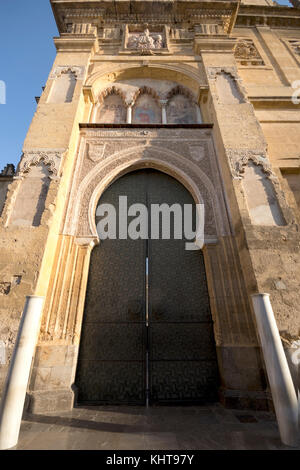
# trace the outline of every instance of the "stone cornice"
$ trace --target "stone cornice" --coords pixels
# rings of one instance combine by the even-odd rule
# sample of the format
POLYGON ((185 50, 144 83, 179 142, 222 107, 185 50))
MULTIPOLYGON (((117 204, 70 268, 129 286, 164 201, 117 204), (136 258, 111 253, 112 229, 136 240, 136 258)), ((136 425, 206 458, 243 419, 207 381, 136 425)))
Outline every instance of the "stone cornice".
POLYGON ((57 51, 62 51, 66 52, 70 51, 85 52, 97 52, 98 48, 98 42, 94 35, 84 35, 80 36, 74 35, 66 35, 62 34, 60 37, 54 38, 54 41, 57 51))
POLYGON ((155 0, 155 9, 152 2, 145 0, 133 1, 135 0, 117 0, 83 1, 51 0, 52 7, 59 31, 62 33, 67 32, 67 24, 72 22, 79 23, 90 23, 97 26, 103 25, 107 22, 111 24, 116 23, 153 23, 157 22, 162 23, 187 22, 191 25, 197 24, 205 19, 222 21, 227 23, 227 33, 232 29, 235 19, 239 3, 239 0, 194 0, 189 1, 181 0, 174 1, 168 0, 155 0))
POLYGON ((195 37, 194 46, 194 50, 197 55, 199 55, 203 52, 206 51, 206 52, 210 51, 226 53, 227 52, 232 53, 236 44, 236 38, 229 38, 228 36, 224 36, 216 37, 218 36, 210 37, 208 36, 203 38, 199 37, 195 37))
MULTIPOLYGON (((233 30, 234 26, 239 27, 267 26, 274 28, 300 28, 300 8, 280 6, 243 5, 237 0, 228 1, 220 0, 193 0, 189 1, 179 0, 157 0, 153 2, 146 0, 105 0, 93 1, 51 0, 53 11, 61 36, 70 36, 63 42, 56 40, 57 47, 65 50, 78 49, 83 51, 91 48, 91 34, 69 34, 68 28, 73 24, 83 24, 101 27, 108 23, 111 27, 125 23, 132 24, 142 23, 147 24, 187 24, 191 27, 199 24, 214 23, 221 25, 224 33, 228 34, 233 30), (74 41, 74 48, 71 44, 72 37, 74 41)), ((293 0, 297 6, 300 0, 293 0)))
POLYGON ((247 26, 249 27, 254 26, 266 26, 278 28, 283 27, 297 28, 300 27, 300 9, 296 8, 281 6, 273 6, 275 7, 267 6, 240 5, 235 25, 236 27, 247 26))

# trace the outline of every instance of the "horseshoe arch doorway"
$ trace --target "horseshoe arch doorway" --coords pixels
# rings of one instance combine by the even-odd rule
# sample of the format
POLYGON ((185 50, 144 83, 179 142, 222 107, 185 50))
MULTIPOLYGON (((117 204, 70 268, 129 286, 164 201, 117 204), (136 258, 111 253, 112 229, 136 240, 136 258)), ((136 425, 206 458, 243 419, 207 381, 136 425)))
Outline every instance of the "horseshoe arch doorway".
MULTIPOLYGON (((153 169, 143 169, 126 174, 109 186, 100 199, 99 204, 111 204, 116 208, 117 238, 101 240, 100 244, 92 251, 75 385, 78 391, 78 404, 158 404, 201 403, 217 401, 218 375, 216 352, 203 255, 201 250, 185 250, 186 239, 174 239, 174 217, 171 224, 171 239, 163 239, 160 231, 158 239, 119 239, 119 196, 127 196, 127 207, 139 203, 147 207, 150 215, 152 204, 179 204, 183 210, 184 204, 192 205, 195 217, 195 204, 193 198, 184 186, 171 176, 153 169)), ((148 223, 151 228, 151 214, 148 223)), ((129 224, 134 217, 128 217, 129 224)))

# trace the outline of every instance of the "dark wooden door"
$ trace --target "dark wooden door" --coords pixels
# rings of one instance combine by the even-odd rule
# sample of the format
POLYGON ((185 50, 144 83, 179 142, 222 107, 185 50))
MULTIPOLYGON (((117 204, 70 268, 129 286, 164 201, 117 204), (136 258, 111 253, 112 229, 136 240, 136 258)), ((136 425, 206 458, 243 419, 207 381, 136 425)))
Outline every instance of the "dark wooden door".
MULTIPOLYGON (((185 246, 186 239, 164 239, 137 240, 123 239, 103 240, 92 252, 76 380, 79 403, 133 404, 212 401, 216 399, 218 380, 217 362, 203 256, 201 251, 186 251, 185 246)), ((101 198, 100 203, 111 203, 117 209, 120 196, 127 196, 128 205, 142 203, 149 209, 149 227, 151 227, 151 204, 195 204, 188 192, 179 182, 167 175, 154 170, 140 170, 125 175, 110 186, 101 198)))

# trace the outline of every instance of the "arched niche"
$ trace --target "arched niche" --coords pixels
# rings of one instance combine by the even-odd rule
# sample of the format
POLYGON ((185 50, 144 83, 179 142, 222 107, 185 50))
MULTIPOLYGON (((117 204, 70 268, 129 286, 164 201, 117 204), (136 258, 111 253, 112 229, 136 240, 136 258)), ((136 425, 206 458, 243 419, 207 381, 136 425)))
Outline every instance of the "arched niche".
POLYGON ((69 70, 63 72, 57 77, 55 79, 49 96, 48 103, 70 103, 72 102, 77 80, 75 73, 69 70))
POLYGON ((137 98, 133 107, 133 117, 132 122, 135 124, 160 124, 162 121, 161 109, 156 99, 148 93, 141 93, 137 98))
POLYGON ((244 170, 244 176, 242 184, 251 221, 255 225, 278 226, 282 226, 286 225, 281 209, 278 202, 272 181, 271 181, 263 170, 261 166, 257 165, 252 161, 249 161, 244 170))
POLYGON ((139 67, 134 64, 121 64, 109 64, 109 66, 96 68, 87 80, 86 84, 88 87, 92 87, 94 95, 96 96, 100 94, 102 89, 111 85, 111 83, 118 81, 132 79, 148 79, 161 80, 163 76, 164 79, 174 82, 190 90, 196 96, 199 91, 199 85, 206 86, 206 78, 203 70, 196 70, 192 67, 186 64, 161 64, 151 63, 147 66, 143 66, 139 67))
POLYGON ((227 105, 231 105, 240 104, 246 101, 245 100, 240 90, 234 77, 229 74, 225 72, 222 72, 217 75, 216 80, 216 88, 218 96, 218 99, 221 104, 227 105))
POLYGON ((96 111, 96 115, 94 121, 96 123, 106 123, 121 124, 126 123, 126 108, 123 101, 122 97, 117 92, 113 92, 108 94, 102 99, 98 106, 96 111))
POLYGON ((13 210, 11 215, 9 224, 16 226, 38 227, 41 223, 41 219, 45 209, 45 204, 49 188, 50 182, 48 167, 41 161, 37 166, 33 165, 25 175, 20 183, 13 210))

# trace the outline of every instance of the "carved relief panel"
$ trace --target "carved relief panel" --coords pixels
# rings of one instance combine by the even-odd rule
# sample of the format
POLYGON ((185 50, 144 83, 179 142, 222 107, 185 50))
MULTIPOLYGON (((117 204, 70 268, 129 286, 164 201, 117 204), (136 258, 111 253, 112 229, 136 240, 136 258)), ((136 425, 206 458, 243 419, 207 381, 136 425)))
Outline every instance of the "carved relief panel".
POLYGON ((126 25, 124 32, 124 40, 123 49, 128 52, 136 53, 141 54, 152 55, 156 53, 161 53, 168 50, 167 42, 167 38, 166 27, 158 25, 154 27, 143 26, 137 25, 126 25))
POLYGON ((244 38, 239 40, 235 48, 235 52, 234 54, 237 61, 239 65, 248 66, 252 65, 253 66, 261 66, 265 64, 256 47, 252 39, 248 39, 244 38))

